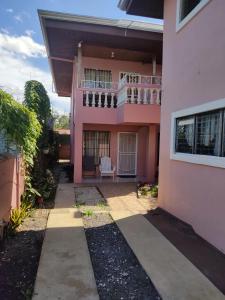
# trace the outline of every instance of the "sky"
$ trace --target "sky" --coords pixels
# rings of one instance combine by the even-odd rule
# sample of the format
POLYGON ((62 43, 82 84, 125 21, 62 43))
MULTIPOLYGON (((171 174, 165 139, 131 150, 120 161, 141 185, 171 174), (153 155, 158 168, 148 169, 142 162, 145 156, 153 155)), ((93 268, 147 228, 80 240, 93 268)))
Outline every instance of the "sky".
POLYGON ((37 80, 43 83, 47 91, 50 98, 52 109, 61 114, 68 113, 70 109, 70 98, 59 97, 53 92, 52 79, 49 67, 37 12, 37 9, 41 9, 69 13, 109 18, 122 19, 138 20, 162 24, 160 20, 127 15, 117 7, 119 0, 1 0, 0 9, 0 87, 12 94, 17 101, 23 101, 24 87, 25 82, 32 79, 37 80))

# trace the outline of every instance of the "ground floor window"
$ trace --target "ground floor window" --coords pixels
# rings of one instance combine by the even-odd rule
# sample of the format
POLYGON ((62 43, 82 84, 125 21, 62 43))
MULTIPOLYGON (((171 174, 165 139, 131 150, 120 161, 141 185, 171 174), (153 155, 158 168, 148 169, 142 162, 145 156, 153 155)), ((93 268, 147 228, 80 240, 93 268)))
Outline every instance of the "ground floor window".
POLYGON ((106 131, 84 131, 83 136, 83 170, 88 171, 95 171, 96 166, 100 164, 100 158, 104 156, 106 156, 110 157, 110 132, 106 131))
POLYGON ((176 118, 176 131, 175 152, 182 153, 199 154, 203 155, 216 156, 225 156, 225 116, 225 109, 218 109, 219 110, 205 112, 184 117, 176 118))

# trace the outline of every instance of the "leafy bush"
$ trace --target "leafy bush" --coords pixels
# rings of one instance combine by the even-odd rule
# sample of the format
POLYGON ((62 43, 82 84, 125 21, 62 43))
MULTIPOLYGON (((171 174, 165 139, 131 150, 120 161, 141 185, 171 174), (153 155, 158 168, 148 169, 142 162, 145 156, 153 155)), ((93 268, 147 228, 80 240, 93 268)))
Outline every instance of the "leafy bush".
POLYGON ((56 182, 52 172, 48 168, 47 170, 43 170, 43 168, 39 168, 38 165, 34 169, 32 173, 31 184, 33 185, 34 189, 34 190, 38 192, 37 196, 40 197, 41 197, 45 200, 43 201, 48 201, 52 200, 55 194, 56 188, 56 182))
POLYGON ((153 185, 150 190, 151 195, 153 198, 157 198, 158 196, 158 186, 157 185, 153 185))
POLYGON ((1 90, 0 91, 0 116, 1 114, 0 123, 0 131, 3 131, 9 141, 16 144, 17 146, 21 148, 25 161, 28 166, 33 164, 33 157, 35 156, 37 148, 37 140, 40 135, 41 131, 41 127, 38 121, 35 113, 30 111, 28 108, 14 100, 12 96, 1 90))

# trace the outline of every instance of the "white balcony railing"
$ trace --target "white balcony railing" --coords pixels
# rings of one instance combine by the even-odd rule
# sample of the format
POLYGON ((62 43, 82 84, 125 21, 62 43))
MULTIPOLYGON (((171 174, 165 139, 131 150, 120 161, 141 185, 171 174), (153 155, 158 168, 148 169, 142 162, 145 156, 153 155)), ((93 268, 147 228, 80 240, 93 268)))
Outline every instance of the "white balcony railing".
POLYGON ((117 90, 118 88, 118 83, 114 82, 95 81, 91 80, 82 80, 81 83, 81 88, 90 89, 113 90, 117 90))
POLYGON ((123 76, 123 77, 119 82, 119 88, 121 88, 126 85, 128 84, 134 85, 132 84, 139 85, 161 85, 161 76, 148 76, 136 74, 128 73, 123 76))
POLYGON ((83 106, 90 107, 99 107, 112 108, 116 108, 117 106, 117 93, 115 92, 107 92, 95 91, 85 90, 87 91, 83 91, 83 106))
POLYGON ((140 75, 132 73, 126 73, 123 78, 119 82, 119 84, 115 82, 110 82, 87 80, 81 80, 81 89, 83 93, 83 106, 92 107, 103 107, 114 108, 125 103, 136 104, 154 104, 161 105, 161 76, 148 76, 140 75))
POLYGON ((118 100, 117 105, 119 106, 125 103, 134 104, 155 104, 160 105, 161 103, 161 88, 139 87, 134 86, 128 87, 129 86, 125 86, 119 91, 118 96, 118 100))

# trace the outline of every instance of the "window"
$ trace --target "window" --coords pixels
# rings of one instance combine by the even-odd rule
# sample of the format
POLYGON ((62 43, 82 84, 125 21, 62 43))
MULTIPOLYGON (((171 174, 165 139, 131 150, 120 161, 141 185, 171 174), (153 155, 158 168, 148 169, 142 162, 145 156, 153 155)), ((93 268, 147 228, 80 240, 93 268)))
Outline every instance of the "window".
POLYGON ((177 16, 176 27, 177 31, 178 31, 195 16, 210 0, 177 0, 177 16))
POLYGON ((217 112, 212 112, 199 115, 197 115, 196 122, 196 153, 199 154, 207 155, 220 156, 220 150, 221 146, 220 143, 221 139, 220 135, 221 131, 220 128, 222 128, 221 125, 221 115, 220 111, 215 111, 217 112))
POLYGON ((90 88, 111 88, 112 78, 112 74, 110 70, 101 70, 85 68, 84 70, 85 86, 85 87, 90 88))
POLYGON ((194 145, 194 117, 192 116, 190 117, 188 117, 177 119, 176 130, 176 152, 189 153, 193 153, 194 145))
POLYGON ((182 21, 201 1, 202 0, 183 0, 181 1, 180 12, 180 21, 182 21))
POLYGON ((83 169, 86 171, 94 171, 96 166, 100 163, 100 158, 104 156, 110 156, 110 132, 104 131, 84 131, 83 138, 83 169))
POLYGON ((175 125, 175 153, 182 153, 213 156, 225 157, 225 109, 216 110, 183 117, 176 118, 175 125))

